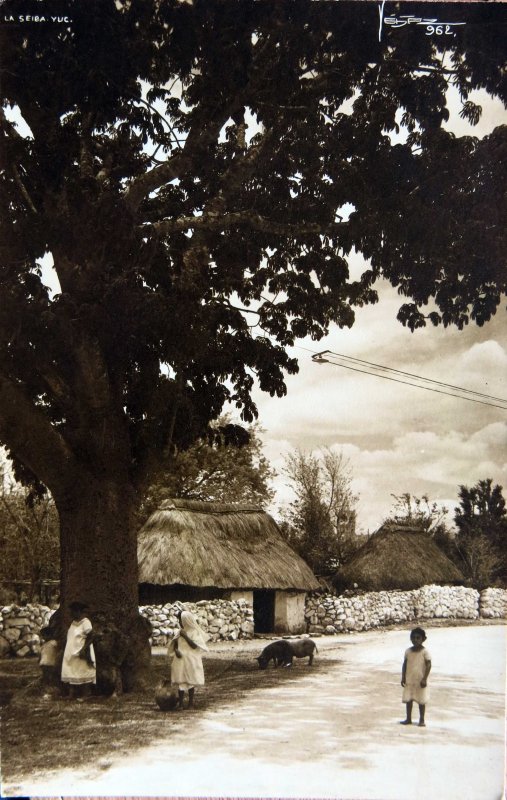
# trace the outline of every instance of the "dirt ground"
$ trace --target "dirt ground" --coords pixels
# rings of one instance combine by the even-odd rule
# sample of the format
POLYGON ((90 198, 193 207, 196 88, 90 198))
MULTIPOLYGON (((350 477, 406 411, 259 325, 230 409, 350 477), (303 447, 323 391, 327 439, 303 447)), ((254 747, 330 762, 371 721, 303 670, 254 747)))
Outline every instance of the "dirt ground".
MULTIPOLYGON (((205 661, 207 686, 198 693, 195 711, 159 712, 151 693, 86 704, 34 700, 28 708, 14 699, 5 707, 2 722, 3 796, 127 796, 293 798, 338 798, 348 800, 499 800, 503 797, 505 746, 505 627, 499 624, 446 627, 427 624, 428 646, 433 658, 426 728, 400 726, 404 708, 401 702, 400 671, 404 649, 409 645, 407 628, 316 638, 319 652, 311 669, 302 659, 290 669, 259 670, 254 659, 266 642, 256 641, 213 644, 205 661)), ((13 674, 19 686, 28 681, 37 669, 33 662, 3 662, 0 667, 6 687, 13 674)), ((163 675, 168 667, 162 649, 154 652, 154 682, 163 675)))

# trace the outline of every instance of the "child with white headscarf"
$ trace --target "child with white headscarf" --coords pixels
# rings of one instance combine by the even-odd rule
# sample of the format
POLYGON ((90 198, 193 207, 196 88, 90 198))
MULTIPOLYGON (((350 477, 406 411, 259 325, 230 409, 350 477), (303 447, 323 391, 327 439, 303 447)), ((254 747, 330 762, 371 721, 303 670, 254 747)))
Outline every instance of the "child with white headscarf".
POLYGON ((194 686, 199 685, 204 685, 204 671, 202 661, 202 651, 207 651, 206 641, 208 637, 198 624, 191 613, 184 610, 179 610, 178 617, 181 627, 179 632, 170 643, 168 649, 168 654, 174 656, 171 663, 171 684, 178 687, 178 707, 183 709, 184 691, 188 691, 188 707, 192 709, 194 702, 194 686))

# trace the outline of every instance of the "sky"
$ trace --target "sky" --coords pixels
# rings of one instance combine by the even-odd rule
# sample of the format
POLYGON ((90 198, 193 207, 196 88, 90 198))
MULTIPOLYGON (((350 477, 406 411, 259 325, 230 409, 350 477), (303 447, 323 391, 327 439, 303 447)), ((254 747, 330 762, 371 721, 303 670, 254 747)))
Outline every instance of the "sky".
MULTIPOLYGON (((507 353, 506 298, 492 320, 481 328, 472 323, 464 330, 430 326, 412 333, 396 320, 397 311, 404 299, 386 282, 375 285, 380 295, 379 304, 356 310, 356 321, 352 329, 333 328, 321 342, 303 341, 289 352, 299 360, 299 375, 287 377, 287 396, 279 400, 258 391, 255 395, 263 433, 264 453, 279 474, 273 485, 277 493, 270 510, 274 513, 294 497, 283 473, 285 455, 297 449, 316 453, 325 446, 344 454, 352 471, 351 489, 358 495, 358 531, 374 532, 393 509, 393 495, 425 496, 450 510, 448 520, 451 525, 460 485, 472 486, 486 477, 503 486, 507 498, 507 411, 354 372, 330 363, 312 363, 312 353, 329 350, 501 398, 507 398, 507 353)), ((491 101, 485 93, 477 92, 471 98, 483 106, 482 120, 475 128, 459 118, 456 95, 449 95, 451 116, 447 127, 457 135, 483 136, 500 124, 507 124, 507 113, 501 103, 491 101)), ((359 255, 350 263, 353 273, 366 266, 359 255)))
MULTIPOLYGON (((256 393, 265 455, 276 470, 282 473, 285 455, 295 449, 311 453, 325 447, 344 453, 352 472, 351 488, 358 496, 358 528, 363 532, 376 530, 393 508, 393 494, 409 493, 420 498, 424 495, 453 511, 458 504, 458 485, 472 486, 480 479, 489 478, 507 488, 507 411, 397 383, 374 376, 353 372, 331 363, 314 364, 310 354, 327 349, 497 397, 507 397, 507 348, 504 304, 493 320, 481 328, 469 326, 463 331, 429 327, 412 333, 396 321, 396 312, 402 301, 394 289, 383 284, 378 305, 357 310, 354 328, 341 330, 335 328, 319 343, 304 341, 290 353, 299 359, 300 374, 287 377, 287 394, 285 398, 271 398, 260 391, 256 393)), ((281 473, 274 485, 276 496, 273 511, 293 497, 285 479, 281 473)))

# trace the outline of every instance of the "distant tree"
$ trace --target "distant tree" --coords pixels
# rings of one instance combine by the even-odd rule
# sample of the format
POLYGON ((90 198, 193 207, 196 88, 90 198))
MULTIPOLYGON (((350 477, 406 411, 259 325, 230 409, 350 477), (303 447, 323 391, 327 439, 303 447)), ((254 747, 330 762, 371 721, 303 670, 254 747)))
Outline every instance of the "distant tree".
POLYGON ((361 545, 361 538, 356 535, 356 505, 358 498, 351 490, 351 472, 348 462, 341 454, 325 448, 316 455, 297 451, 288 455, 285 460, 285 472, 295 492, 295 500, 281 511, 282 532, 290 545, 303 557, 317 574, 328 574, 336 570, 361 545))
POLYGON ((460 533, 473 535, 486 534, 496 543, 501 544, 503 539, 507 536, 507 515, 506 502, 503 496, 503 487, 498 484, 494 486, 492 479, 488 478, 477 482, 471 489, 461 484, 459 490, 460 506, 455 509, 455 522, 460 533))
POLYGON ((164 500, 173 497, 228 503, 249 503, 266 507, 275 495, 270 483, 276 474, 262 452, 261 427, 256 423, 245 430, 231 424, 229 417, 225 416, 218 420, 207 435, 202 437, 186 450, 179 451, 169 459, 167 470, 160 473, 156 484, 151 486, 142 505, 142 514, 144 518, 164 500))
POLYGON ((448 509, 434 501, 431 501, 428 495, 416 496, 408 492, 399 495, 391 494, 394 501, 390 516, 384 521, 384 525, 390 522, 415 526, 426 532, 446 555, 451 560, 461 569, 462 565, 462 559, 457 549, 455 534, 447 521, 448 509))
POLYGON ((488 478, 479 481, 471 488, 461 485, 459 489, 460 506, 455 509, 455 523, 458 529, 456 540, 463 562, 465 573, 471 583, 479 589, 498 581, 507 584, 507 515, 506 502, 503 496, 503 487, 497 484, 493 486, 493 480, 488 478))
POLYGON ((28 600, 40 599, 41 582, 46 579, 54 580, 59 578, 60 569, 59 546, 59 525, 57 512, 53 499, 48 495, 36 497, 26 488, 15 482, 4 472, 0 477, 0 549, 2 556, 0 563, 0 583, 4 583, 6 590, 22 586, 28 600))
POLYGON ((390 517, 385 522, 391 521, 396 523, 409 524, 419 527, 423 530, 428 531, 433 531, 440 526, 444 524, 448 509, 435 502, 431 502, 427 495, 422 495, 420 498, 407 492, 400 495, 390 494, 394 501, 390 517))
POLYGON ((505 574, 504 561, 496 548, 488 537, 484 535, 472 536, 457 536, 457 546, 460 557, 459 565, 469 585, 479 590, 500 583, 505 584, 505 574))

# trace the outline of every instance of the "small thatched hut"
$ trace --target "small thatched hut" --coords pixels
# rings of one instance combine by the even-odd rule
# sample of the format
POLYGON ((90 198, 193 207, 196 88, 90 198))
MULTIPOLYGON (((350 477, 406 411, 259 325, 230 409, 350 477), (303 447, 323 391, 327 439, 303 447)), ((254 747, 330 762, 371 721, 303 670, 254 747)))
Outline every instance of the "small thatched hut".
POLYGON ((139 589, 141 604, 212 599, 245 599, 253 605, 255 632, 299 633, 305 630, 304 607, 306 592, 319 589, 320 585, 309 567, 284 541, 273 518, 256 506, 230 505, 177 499, 166 501, 150 516, 138 535, 139 589))
POLYGON ((347 589, 357 588, 368 591, 397 590, 412 590, 427 584, 456 585, 464 583, 464 578, 460 571, 447 557, 434 542, 429 534, 420 528, 406 525, 384 525, 367 541, 337 573, 334 579, 335 587, 340 591, 347 589))

